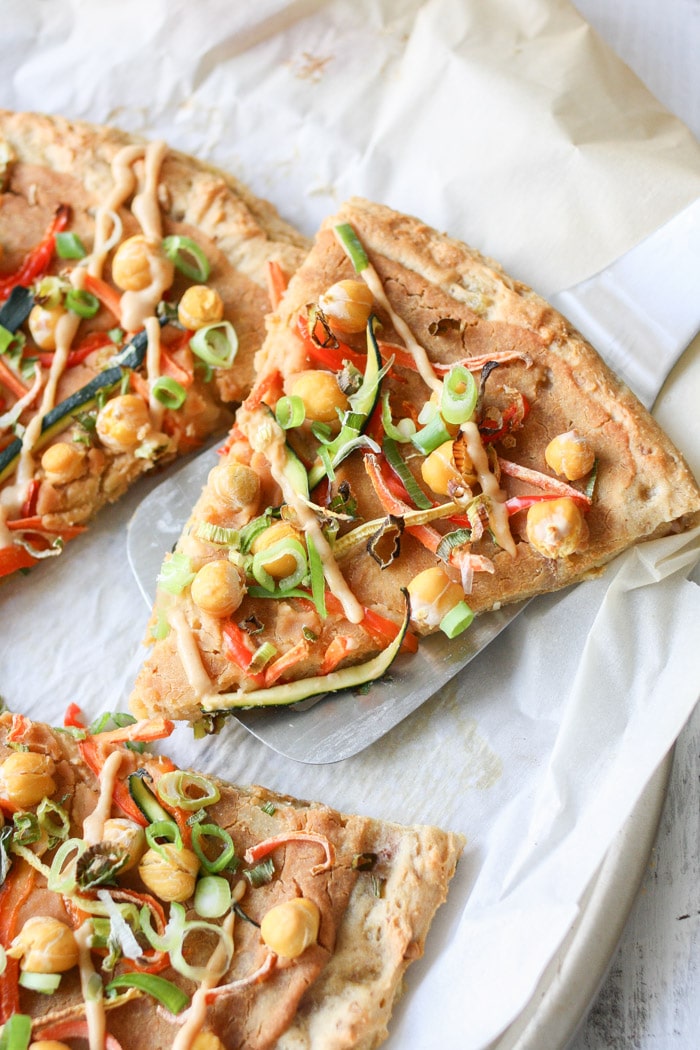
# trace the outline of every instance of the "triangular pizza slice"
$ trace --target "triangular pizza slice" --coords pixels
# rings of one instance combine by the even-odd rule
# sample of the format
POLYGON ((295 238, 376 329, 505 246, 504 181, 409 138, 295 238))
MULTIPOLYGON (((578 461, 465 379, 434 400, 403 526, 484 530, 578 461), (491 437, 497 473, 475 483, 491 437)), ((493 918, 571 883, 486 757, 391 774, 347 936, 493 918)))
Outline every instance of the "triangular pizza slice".
POLYGON ((0 840, 0 1017, 5 1045, 21 1048, 36 1044, 58 1047, 79 1038, 108 1050, 172 1047, 176 1050, 270 1050, 304 1046, 310 1050, 376 1046, 382 1041, 406 968, 421 955, 433 915, 444 899, 464 844, 463 837, 429 826, 407 826, 351 815, 255 787, 238 787, 176 766, 168 759, 145 750, 150 742, 168 735, 174 725, 163 718, 137 723, 120 714, 87 728, 73 704, 60 730, 9 712, 0 716, 0 811, 5 815, 0 840))
POLYGON ((681 455, 640 403, 569 323, 540 297, 468 247, 386 207, 356 198, 323 224, 312 250, 270 320, 267 338, 256 360, 257 378, 176 548, 163 565, 149 639, 154 645, 131 696, 133 710, 196 719, 199 713, 294 702, 316 693, 367 683, 384 672, 398 651, 414 648, 419 635, 440 629, 452 638, 469 627, 473 614, 562 587, 596 573, 619 552, 640 540, 685 528, 700 511, 700 491, 681 455))
POLYGON ((231 424, 226 405, 243 399, 253 382, 253 358, 264 336, 264 316, 281 284, 305 256, 306 240, 234 179, 156 141, 148 142, 109 128, 34 114, 0 111, 0 571, 0 577, 60 553, 64 543, 80 532, 100 507, 116 499, 144 471, 197 447, 207 435, 231 424))

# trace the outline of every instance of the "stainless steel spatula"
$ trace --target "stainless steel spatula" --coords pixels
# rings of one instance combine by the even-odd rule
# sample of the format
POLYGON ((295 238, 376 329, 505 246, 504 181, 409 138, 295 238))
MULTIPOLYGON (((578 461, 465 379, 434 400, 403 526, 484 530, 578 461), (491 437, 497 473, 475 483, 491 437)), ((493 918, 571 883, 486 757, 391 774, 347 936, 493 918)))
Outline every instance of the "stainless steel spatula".
MULTIPOLYGON (((582 332, 647 407, 651 406, 670 370, 700 328, 700 199, 602 272, 549 299, 582 332)), ((291 707, 237 712, 235 716, 252 734, 279 753, 299 761, 316 764, 336 762, 362 751, 410 714, 460 671, 509 625, 526 603, 479 615, 467 633, 451 641, 439 633, 423 641, 417 654, 395 660, 390 676, 372 685, 366 694, 347 692, 310 700, 291 707)), ((129 523, 128 558, 146 602, 151 606, 163 555, 175 542, 215 460, 205 452, 180 469, 145 498, 129 523)))

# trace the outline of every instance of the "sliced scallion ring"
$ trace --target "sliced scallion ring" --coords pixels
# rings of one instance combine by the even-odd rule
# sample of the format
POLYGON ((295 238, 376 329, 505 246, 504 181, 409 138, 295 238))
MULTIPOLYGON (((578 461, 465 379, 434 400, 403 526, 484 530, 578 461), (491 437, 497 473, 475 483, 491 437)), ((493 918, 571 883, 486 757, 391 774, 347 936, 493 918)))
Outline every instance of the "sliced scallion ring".
POLYGON ((83 259, 87 253, 82 241, 76 233, 63 231, 59 232, 55 235, 55 244, 56 254, 63 259, 83 259))
POLYGON ((180 1013, 189 1005, 190 999, 184 991, 165 978, 152 974, 134 972, 121 974, 111 980, 106 986, 105 990, 108 996, 112 993, 124 989, 135 988, 148 994, 166 1008, 171 1014, 176 1015, 180 1013))
POLYGON ((156 399, 167 408, 175 410, 180 408, 185 402, 187 395, 186 389, 176 380, 172 377, 168 376, 160 376, 155 381, 151 387, 151 392, 156 399))
POLYGON ((233 547, 238 547, 240 539, 240 535, 239 531, 228 527, 218 525, 204 520, 197 525, 196 533, 197 537, 206 540, 210 542, 222 544, 233 547))
POLYGON ((456 425, 466 422, 472 417, 476 406, 478 395, 478 386, 472 373, 461 364, 454 364, 450 370, 444 381, 442 390, 440 412, 444 420, 448 423, 456 425))
POLYGON ((50 891, 70 896, 76 889, 75 870, 75 862, 87 850, 87 845, 82 839, 72 838, 62 843, 55 855, 51 864, 50 873, 47 883, 50 891))
POLYGON ((70 819, 65 809, 59 804, 45 797, 36 809, 40 829, 47 834, 49 841, 53 840, 53 844, 67 839, 70 828, 70 819))
POLYGON ((170 908, 170 914, 168 922, 163 934, 158 934, 153 928, 151 922, 151 910, 146 904, 141 908, 139 919, 141 929, 151 947, 158 951, 170 953, 176 945, 182 941, 186 918, 185 908, 177 902, 172 902, 170 908))
POLYGON ((227 879, 218 875, 207 875, 200 878, 196 885, 193 904, 196 913, 203 918, 218 918, 222 916, 230 909, 232 901, 232 894, 230 885, 227 879))
POLYGON ((279 580, 279 589, 284 590, 295 587, 302 581, 308 570, 306 552, 300 541, 290 537, 285 537, 263 550, 257 552, 253 557, 251 570, 254 577, 260 585, 270 591, 275 590, 275 582, 272 576, 266 571, 266 567, 285 555, 291 556, 295 562, 295 568, 290 574, 279 580))
POLYGON ((163 239, 162 246, 166 255, 180 272, 194 281, 201 283, 208 281, 210 273, 210 265, 206 255, 196 242, 188 237, 180 235, 171 235, 163 239))
POLYGON ((435 552, 438 558, 448 561, 452 550, 456 549, 470 542, 472 533, 470 528, 459 528, 444 535, 435 552))
POLYGON ((98 311, 100 307, 99 301, 95 295, 82 289, 70 288, 66 293, 64 302, 67 309, 80 317, 85 319, 93 317, 98 311))
POLYGON ((465 601, 459 601, 442 619, 439 625, 440 629, 448 638, 453 639, 469 627, 474 618, 474 613, 465 601))
POLYGON ((180 770, 174 770, 164 774, 157 781, 155 785, 157 794, 164 803, 188 811, 195 811, 215 803, 220 799, 220 790, 210 779, 201 775, 180 770))
POLYGON ((222 970, 227 971, 233 957, 234 948, 232 935, 225 928, 208 922, 195 920, 185 923, 181 940, 170 952, 170 961, 174 968, 182 975, 196 982, 200 983, 210 972, 206 966, 195 966, 188 963, 185 959, 183 953, 185 942, 187 935, 200 930, 219 938, 224 949, 225 957, 222 963, 222 970))
POLYGON ((176 849, 181 850, 183 845, 181 833, 175 821, 163 820, 158 820, 148 825, 145 829, 145 835, 148 846, 159 854, 164 860, 169 861, 170 858, 159 840, 163 839, 168 843, 174 845, 176 849))
POLYGON ((206 874, 215 874, 223 870, 232 860, 235 855, 235 849, 233 841, 229 833, 218 825, 197 823, 192 827, 192 848, 199 860, 206 874), (212 860, 204 853, 203 844, 203 839, 218 840, 220 851, 216 857, 212 860))
POLYGON ((439 412, 435 412, 431 419, 424 427, 411 437, 411 441, 416 448, 425 456, 452 438, 443 421, 439 412))
POLYGON ((205 326, 197 330, 190 340, 189 345, 195 355, 206 364, 214 368, 230 368, 236 356, 238 348, 238 337, 232 324, 226 320, 217 323, 205 326))
POLYGON ((383 450, 389 464, 402 482, 414 504, 420 509, 429 509, 433 505, 431 501, 422 490, 400 452, 396 442, 388 435, 383 442, 383 450))
POLYGON ((305 406, 302 398, 297 395, 288 396, 284 395, 277 402, 275 409, 275 417, 280 427, 284 430, 286 430, 298 427, 303 423, 306 415, 305 406))
POLYGON ((0 1050, 27 1050, 31 1040, 32 1018, 26 1014, 13 1013, 8 1019, 3 1026, 0 1038, 0 1050))
POLYGON ((46 973, 40 973, 28 971, 21 971, 19 977, 19 984, 25 988, 40 993, 50 995, 55 993, 60 984, 61 978, 61 974, 46 973))
POLYGON ((180 594, 192 581, 196 574, 192 569, 189 556, 177 551, 164 561, 157 579, 158 585, 163 589, 173 594, 180 594))

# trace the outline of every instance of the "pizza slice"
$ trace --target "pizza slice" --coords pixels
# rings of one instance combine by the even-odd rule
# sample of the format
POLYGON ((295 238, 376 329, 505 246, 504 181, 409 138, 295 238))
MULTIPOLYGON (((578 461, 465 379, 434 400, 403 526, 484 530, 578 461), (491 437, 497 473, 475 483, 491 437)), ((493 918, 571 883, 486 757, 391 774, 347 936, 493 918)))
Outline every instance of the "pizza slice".
POLYGON ((293 703, 316 693, 361 685, 384 673, 398 651, 414 648, 419 635, 440 629, 452 638, 468 627, 474 614, 585 579, 634 542, 684 528, 700 511, 700 492, 682 457, 649 414, 566 320, 535 294, 469 248, 411 218, 363 200, 352 200, 325 224, 270 322, 268 336, 256 360, 257 384, 237 414, 223 457, 213 470, 173 555, 163 565, 149 639, 154 644, 130 700, 134 711, 188 717, 258 705, 293 703))
POLYGON ((228 404, 240 401, 252 387, 254 354, 262 342, 269 301, 306 254, 306 241, 236 180, 156 142, 146 142, 112 129, 33 114, 0 112, 0 577, 60 552, 64 542, 80 532, 101 506, 118 498, 137 477, 154 466, 196 448, 208 434, 231 425, 228 404))
POLYGON ((0 716, 0 807, 6 819, 0 837, 0 937, 4 966, 0 975, 0 1006, 4 1045, 23 1050, 32 1042, 57 1047, 79 1037, 100 1050, 172 1047, 176 1050, 219 1050, 305 1047, 309 1050, 377 1046, 382 1040, 405 969, 421 954, 432 917, 444 898, 464 843, 463 837, 428 826, 411 827, 350 815, 254 787, 239 788, 176 766, 166 758, 144 751, 149 742, 169 735, 173 724, 163 719, 140 722, 115 714, 116 728, 102 723, 87 729, 73 704, 60 731, 8 712, 0 716))

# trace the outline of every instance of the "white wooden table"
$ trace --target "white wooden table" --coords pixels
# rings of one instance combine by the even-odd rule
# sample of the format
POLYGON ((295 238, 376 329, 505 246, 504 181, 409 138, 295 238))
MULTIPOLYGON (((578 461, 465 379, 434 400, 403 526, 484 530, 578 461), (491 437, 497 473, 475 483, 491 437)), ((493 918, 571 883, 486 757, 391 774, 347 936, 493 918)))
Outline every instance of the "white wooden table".
MULTIPOLYGON (((698 707, 678 742, 669 792, 656 841, 645 876, 620 944, 598 998, 568 1050, 698 1050, 700 1046, 700 711, 698 707)), ((645 83, 649 89, 700 138, 700 0, 576 0, 578 9, 645 83)), ((694 378, 700 395, 700 375, 696 368, 694 378)))

